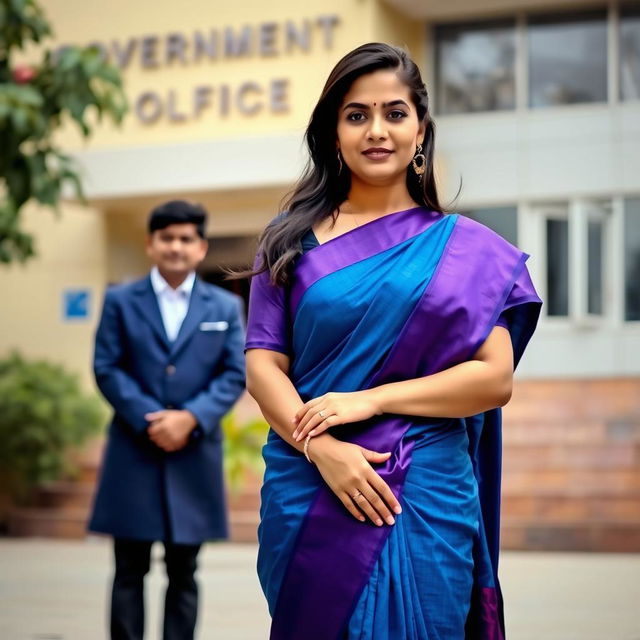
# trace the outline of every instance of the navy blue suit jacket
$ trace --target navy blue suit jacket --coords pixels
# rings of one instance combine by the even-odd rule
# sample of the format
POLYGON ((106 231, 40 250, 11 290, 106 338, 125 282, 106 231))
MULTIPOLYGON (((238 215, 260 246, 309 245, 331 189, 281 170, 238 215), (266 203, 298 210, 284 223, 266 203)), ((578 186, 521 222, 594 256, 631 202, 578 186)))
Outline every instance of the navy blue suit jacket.
POLYGON ((186 316, 175 341, 171 343, 166 336, 158 303, 150 279, 146 277, 134 283, 112 287, 107 291, 95 343, 94 371, 98 387, 116 412, 110 426, 100 478, 89 529, 117 537, 150 540, 170 540, 176 543, 191 544, 228 536, 223 482, 221 418, 232 406, 243 390, 245 382, 244 348, 244 327, 241 298, 196 278, 186 316), (167 454, 149 440, 144 414, 166 408, 187 409, 197 418, 198 424, 186 448, 167 454))

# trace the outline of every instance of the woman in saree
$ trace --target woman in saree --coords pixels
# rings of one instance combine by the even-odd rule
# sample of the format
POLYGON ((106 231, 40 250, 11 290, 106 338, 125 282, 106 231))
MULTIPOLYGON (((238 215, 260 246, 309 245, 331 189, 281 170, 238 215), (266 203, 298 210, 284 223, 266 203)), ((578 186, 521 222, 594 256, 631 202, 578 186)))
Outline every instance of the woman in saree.
POLYGON ((514 369, 534 331, 541 304, 524 265, 528 256, 479 223, 445 211, 439 203, 433 170, 434 132, 426 90, 415 63, 401 49, 377 43, 360 46, 340 60, 329 76, 305 134, 311 160, 284 209, 263 231, 252 275, 247 338, 247 386, 271 427, 263 452, 266 468, 261 496, 258 571, 272 617, 272 640, 501 640, 504 636, 502 601, 497 577, 500 475, 500 408, 510 399, 514 369))

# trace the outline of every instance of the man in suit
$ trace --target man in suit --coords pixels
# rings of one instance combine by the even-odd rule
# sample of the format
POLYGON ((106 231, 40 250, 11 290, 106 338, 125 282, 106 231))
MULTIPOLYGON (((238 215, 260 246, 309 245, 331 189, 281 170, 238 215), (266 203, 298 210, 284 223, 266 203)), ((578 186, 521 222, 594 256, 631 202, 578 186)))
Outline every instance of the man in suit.
POLYGON ((194 271, 208 251, 205 235, 206 212, 200 207, 183 201, 170 201, 155 208, 149 217, 147 253, 154 265, 149 275, 139 281, 110 288, 106 294, 101 319, 96 334, 94 368, 97 385, 114 410, 89 530, 109 534, 114 538, 115 568, 111 606, 111 636, 113 640, 142 639, 144 630, 143 579, 149 568, 152 542, 163 541, 168 582, 165 601, 163 633, 164 640, 193 639, 196 621, 198 593, 194 576, 199 548, 205 540, 227 537, 227 528, 223 486, 221 417, 230 409, 244 388, 244 333, 241 298, 200 280, 194 271))

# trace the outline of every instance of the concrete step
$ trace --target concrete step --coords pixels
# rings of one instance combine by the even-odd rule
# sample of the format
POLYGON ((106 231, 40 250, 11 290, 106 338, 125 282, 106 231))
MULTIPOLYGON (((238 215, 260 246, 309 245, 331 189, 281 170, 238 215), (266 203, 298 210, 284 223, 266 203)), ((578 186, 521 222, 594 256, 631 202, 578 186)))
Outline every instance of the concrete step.
POLYGON ((503 495, 513 494, 518 495, 550 496, 561 495, 578 497, 594 495, 603 495, 636 496, 640 490, 640 469, 505 469, 502 478, 502 491, 503 495))
POLYGON ((260 491, 262 479, 249 471, 245 477, 241 489, 236 491, 229 489, 227 495, 227 502, 229 513, 230 536, 231 542, 248 543, 257 543, 257 528, 259 523, 260 491))
POLYGON ((70 480, 79 483, 95 484, 97 479, 102 459, 106 439, 104 435, 100 435, 84 445, 81 449, 72 451, 68 454, 70 463, 76 468, 77 474, 70 480))
POLYGON ((628 422, 636 423, 640 418, 640 410, 636 407, 626 410, 606 407, 606 403, 600 404, 598 398, 578 404, 578 400, 571 402, 560 402, 555 398, 542 405, 537 401, 510 401, 503 409, 504 424, 528 423, 541 424, 560 424, 582 422, 628 422))
POLYGON ((580 445, 613 443, 640 443, 640 419, 626 420, 583 420, 545 421, 533 419, 533 416, 526 420, 515 420, 511 421, 505 417, 503 432, 503 442, 506 446, 511 445, 530 445, 547 444, 580 445))
POLYGON ((53 509, 65 509, 72 508, 83 509, 88 512, 92 504, 94 493, 94 488, 93 484, 84 482, 82 483, 66 481, 52 483, 39 489, 36 498, 36 503, 38 507, 53 509))
POLYGON ((623 469, 613 468, 586 469, 574 468, 549 468, 545 469, 527 468, 515 468, 511 464, 504 469, 502 485, 503 493, 514 492, 526 492, 539 494, 545 492, 555 493, 561 492, 567 495, 588 495, 593 492, 608 492, 619 495, 626 495, 630 492, 634 493, 640 490, 640 467, 623 469))
POLYGON ((10 514, 8 531, 9 535, 23 537, 77 538, 82 538, 86 536, 87 513, 86 509, 52 509, 30 508, 17 508, 12 510, 10 514))
POLYGON ((257 511, 250 510, 248 511, 235 511, 233 510, 229 512, 230 538, 232 542, 249 543, 257 543, 257 530, 259 522, 259 515, 257 511))
POLYGON ((501 533, 501 548, 511 550, 544 551, 578 551, 621 552, 640 553, 640 520, 617 519, 592 521, 583 520, 571 522, 561 521, 538 522, 530 519, 504 516, 502 520, 501 533))
POLYGON ((535 494, 503 492, 502 501, 502 512, 505 517, 515 517, 526 518, 542 523, 549 521, 554 522, 574 522, 578 520, 588 521, 615 520, 636 521, 640 528, 640 493, 622 496, 616 495, 584 495, 569 496, 557 493, 544 495, 535 494))
MULTIPOLYGON (((81 539, 87 535, 86 527, 88 514, 86 510, 69 508, 61 509, 25 508, 12 509, 9 520, 8 534, 17 537, 36 537, 81 539)), ((248 542, 253 543, 257 541, 257 528, 259 521, 259 515, 257 511, 236 511, 232 510, 229 514, 230 534, 232 542, 248 542)))
POLYGON ((577 400, 582 403, 590 398, 597 398, 599 405, 609 410, 613 408, 638 413, 637 398, 640 391, 640 379, 633 377, 619 378, 583 379, 571 379, 517 380, 514 389, 512 400, 520 402, 531 401, 543 401, 548 402, 550 398, 555 398, 555 404, 577 400))
POLYGON ((603 445, 589 444, 579 444, 568 446, 553 444, 543 445, 513 444, 505 445, 503 449, 503 467, 505 471, 529 469, 581 469, 585 470, 618 469, 630 470, 640 468, 640 444, 608 443, 603 445))
POLYGON ((592 419, 599 420, 640 419, 640 408, 637 399, 640 394, 640 380, 636 379, 588 380, 579 381, 575 380, 524 381, 516 383, 511 401, 504 407, 504 415, 509 422, 522 420, 531 421, 535 418, 542 422, 587 420, 592 419))
POLYGON ((254 492, 247 491, 237 494, 229 493, 227 497, 227 505, 229 510, 242 511, 259 511, 260 505, 260 497, 259 488, 254 492))
POLYGON ((98 480, 100 469, 99 465, 89 464, 83 464, 79 467, 77 476, 75 479, 75 481, 81 484, 85 484, 95 486, 98 480))

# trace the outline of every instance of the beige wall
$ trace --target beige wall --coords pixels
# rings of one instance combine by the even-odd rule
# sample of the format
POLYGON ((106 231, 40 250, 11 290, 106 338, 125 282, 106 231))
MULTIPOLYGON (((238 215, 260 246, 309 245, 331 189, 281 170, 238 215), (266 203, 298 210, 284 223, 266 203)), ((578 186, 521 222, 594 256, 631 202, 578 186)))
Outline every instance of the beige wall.
POLYGON ((372 6, 373 19, 372 24, 372 40, 384 42, 405 48, 416 62, 424 75, 425 67, 425 50, 424 41, 426 30, 424 22, 413 18, 409 18, 393 9, 385 2, 374 2, 372 6))
POLYGON ((117 283, 131 281, 140 277, 149 269, 149 262, 144 249, 146 238, 146 216, 134 210, 132 211, 109 212, 105 214, 106 235, 107 239, 106 274, 109 283, 117 283))
POLYGON ((103 293, 105 282, 106 252, 104 219, 97 210, 67 204, 62 217, 57 217, 49 211, 36 207, 29 207, 25 214, 25 228, 36 235, 38 257, 23 265, 0 266, 0 290, 4 302, 0 322, 0 355, 4 355, 16 348, 26 356, 44 358, 66 365, 80 375, 84 384, 89 384, 91 378, 89 362, 97 313, 103 293), (62 292, 68 288, 88 288, 91 292, 90 318, 85 321, 64 322, 62 318, 62 292))

